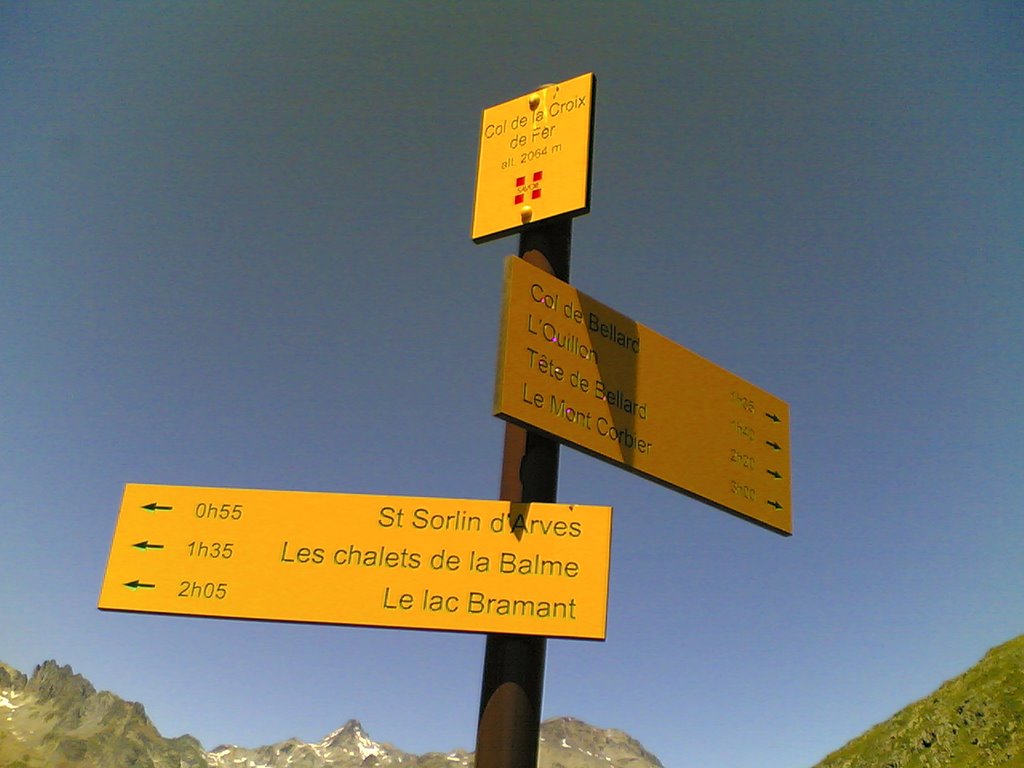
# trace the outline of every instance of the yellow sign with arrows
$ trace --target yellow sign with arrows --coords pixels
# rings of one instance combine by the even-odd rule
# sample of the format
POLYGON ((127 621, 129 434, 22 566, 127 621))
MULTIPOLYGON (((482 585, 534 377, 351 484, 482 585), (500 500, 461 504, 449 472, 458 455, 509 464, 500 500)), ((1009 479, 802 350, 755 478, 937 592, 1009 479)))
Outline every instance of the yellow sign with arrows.
POLYGON ((100 609, 185 615, 599 639, 605 638, 612 509, 594 506, 241 489, 129 484, 125 490, 98 605, 100 609))
POLYGON ((494 414, 537 430, 659 482, 699 498, 783 534, 791 534, 788 407, 785 402, 577 290, 522 259, 509 256, 506 266, 505 290, 494 406, 494 414))

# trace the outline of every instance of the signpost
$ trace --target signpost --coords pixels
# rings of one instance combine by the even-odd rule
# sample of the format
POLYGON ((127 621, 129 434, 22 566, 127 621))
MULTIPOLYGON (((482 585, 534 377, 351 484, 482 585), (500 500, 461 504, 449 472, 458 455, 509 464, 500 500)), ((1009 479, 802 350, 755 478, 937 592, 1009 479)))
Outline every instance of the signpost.
POLYGON ((101 609, 201 616, 478 632, 498 632, 590 639, 605 638, 611 517, 609 507, 427 498, 128 484, 125 490, 99 603, 101 609))
POLYGON ((588 212, 590 203, 590 176, 593 110, 595 77, 589 73, 560 83, 543 86, 530 93, 484 110, 482 115, 472 236, 477 243, 507 235, 527 224, 533 224, 563 215, 573 216, 588 212))
POLYGON ((568 285, 572 217, 589 212, 595 78, 591 72, 483 110, 472 233, 476 243, 520 232, 518 257, 507 262, 494 412, 507 420, 499 501, 488 501, 130 484, 126 486, 98 606, 107 610, 487 633, 476 750, 476 768, 535 768, 547 637, 605 639, 612 511, 609 507, 556 504, 559 440, 781 533, 791 534, 787 404, 568 285))
MULTIPOLYGON (((507 420, 501 497, 524 501, 554 501, 558 474, 558 441, 565 442, 785 535, 791 534, 787 407, 784 402, 572 288, 568 283, 572 216, 589 211, 594 88, 593 74, 553 85, 483 111, 472 236, 477 243, 520 231, 519 256, 507 262, 494 412, 507 420)), ((546 640, 489 634, 485 658, 476 758, 478 768, 535 768, 546 640)))
POLYGON ((505 286, 494 409, 496 415, 541 431, 592 454, 786 535, 791 534, 788 407, 783 401, 588 296, 521 259, 511 257, 506 261, 505 286))
MULTIPOLYGON (((564 280, 568 281, 572 217, 589 211, 593 110, 596 83, 592 72, 555 85, 542 86, 533 92, 483 111, 482 115, 476 191, 471 236, 478 243, 520 231, 519 256, 564 280)), ((536 764, 546 647, 544 636, 487 635, 476 751, 476 768, 535 768, 536 764)), ((538 432, 507 423, 501 477, 501 498, 517 502, 554 502, 558 476, 558 443, 538 432)))

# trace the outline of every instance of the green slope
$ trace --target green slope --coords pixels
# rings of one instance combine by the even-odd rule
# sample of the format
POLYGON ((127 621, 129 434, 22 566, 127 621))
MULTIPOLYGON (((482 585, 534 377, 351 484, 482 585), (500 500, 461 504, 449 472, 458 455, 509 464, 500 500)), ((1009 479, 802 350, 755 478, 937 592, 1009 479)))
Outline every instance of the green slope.
POLYGON ((989 766, 1008 768, 1024 768, 1024 635, 993 649, 976 665, 961 675, 946 682, 930 695, 906 707, 887 721, 875 726, 817 764, 814 768, 985 768, 989 766))

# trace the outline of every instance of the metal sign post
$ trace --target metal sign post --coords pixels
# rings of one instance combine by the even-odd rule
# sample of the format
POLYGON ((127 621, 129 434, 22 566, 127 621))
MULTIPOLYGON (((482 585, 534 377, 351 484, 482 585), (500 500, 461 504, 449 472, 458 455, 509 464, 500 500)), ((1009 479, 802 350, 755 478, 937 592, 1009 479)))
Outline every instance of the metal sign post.
MULTIPOLYGON (((546 649, 546 637, 492 634, 487 636, 476 747, 476 768, 536 768, 546 649)), ((506 424, 499 498, 516 502, 554 502, 557 491, 559 446, 556 441, 513 424, 506 424)), ((520 235, 519 257, 565 281, 569 278, 571 218, 562 218, 525 231, 520 235)))
MULTIPOLYGON (((560 83, 543 86, 535 91, 485 110, 482 114, 472 237, 478 243, 520 231, 518 257, 564 281, 568 281, 572 217, 589 212, 595 77, 590 73, 560 83)), ((546 637, 490 633, 486 645, 475 761, 478 768, 536 768, 546 648, 546 637)), ((554 439, 512 423, 506 425, 499 498, 516 502, 554 501, 557 490, 559 446, 554 439)))

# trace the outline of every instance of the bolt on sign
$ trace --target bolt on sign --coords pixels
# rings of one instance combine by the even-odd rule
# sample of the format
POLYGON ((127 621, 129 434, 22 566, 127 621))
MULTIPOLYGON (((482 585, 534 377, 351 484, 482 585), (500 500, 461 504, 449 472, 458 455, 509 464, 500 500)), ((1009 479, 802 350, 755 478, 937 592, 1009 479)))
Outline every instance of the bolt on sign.
POLYGON ((595 76, 589 73, 560 83, 544 86, 533 92, 484 110, 482 116, 472 234, 472 239, 478 243, 507 235, 526 225, 563 215, 580 215, 589 212, 593 111, 595 76))
POLYGON ((511 257, 506 261, 503 306, 494 405, 495 415, 550 435, 556 439, 783 534, 791 534, 788 407, 785 402, 586 295, 522 259, 511 257))
POLYGON ((605 639, 611 531, 611 507, 241 489, 129 484, 125 488, 98 605, 99 609, 198 616, 599 639, 605 639))

